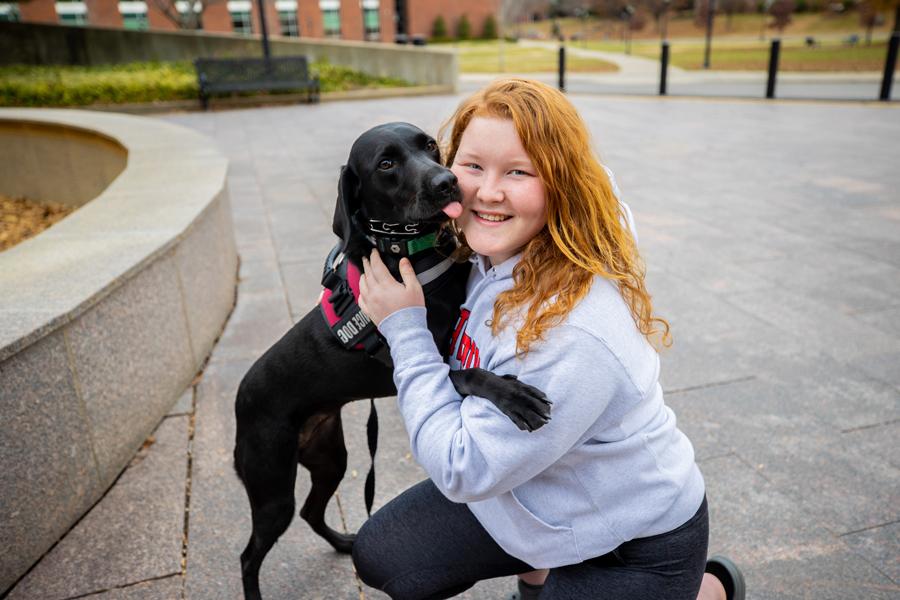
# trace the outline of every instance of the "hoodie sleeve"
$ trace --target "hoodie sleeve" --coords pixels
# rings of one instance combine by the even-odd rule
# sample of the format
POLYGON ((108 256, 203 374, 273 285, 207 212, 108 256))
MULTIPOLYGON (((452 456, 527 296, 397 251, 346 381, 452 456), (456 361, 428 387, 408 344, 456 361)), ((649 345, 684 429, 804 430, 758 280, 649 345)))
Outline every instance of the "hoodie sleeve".
POLYGON ((443 361, 426 326, 424 307, 399 310, 383 321, 379 328, 391 347, 399 405, 409 435, 413 455, 441 491, 451 500, 457 502, 475 502, 505 493, 539 474, 585 438, 617 394, 635 389, 616 358, 602 341, 576 326, 565 324, 555 327, 521 360, 512 353, 486 368, 498 374, 515 374, 522 381, 543 390, 553 403, 551 421, 535 432, 522 432, 488 400, 476 396, 460 397, 448 377, 449 367, 443 361))

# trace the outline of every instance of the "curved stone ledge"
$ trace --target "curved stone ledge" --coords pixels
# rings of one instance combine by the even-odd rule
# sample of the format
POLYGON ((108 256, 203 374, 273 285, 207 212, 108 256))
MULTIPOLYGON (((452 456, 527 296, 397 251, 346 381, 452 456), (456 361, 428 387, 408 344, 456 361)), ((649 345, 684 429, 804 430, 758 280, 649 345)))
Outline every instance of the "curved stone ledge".
POLYGON ((104 493, 201 367, 233 306, 236 288, 237 257, 226 185, 227 161, 207 138, 179 126, 140 117, 72 110, 0 109, 0 148, 5 167, 0 170, 0 191, 83 206, 52 228, 0 254, 0 489, 0 546, 9 549, 0 559, 0 593, 9 587, 104 493), (92 201, 84 197, 91 190, 98 194, 92 201))

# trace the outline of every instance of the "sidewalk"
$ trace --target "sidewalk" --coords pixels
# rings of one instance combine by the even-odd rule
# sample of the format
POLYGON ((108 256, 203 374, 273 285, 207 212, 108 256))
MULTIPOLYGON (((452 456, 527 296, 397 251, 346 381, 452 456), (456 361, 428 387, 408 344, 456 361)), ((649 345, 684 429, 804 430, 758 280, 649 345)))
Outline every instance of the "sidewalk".
MULTIPOLYGON (((567 71, 566 76, 566 90, 571 93, 636 95, 658 95, 660 80, 660 60, 619 53, 579 48, 576 42, 565 45, 568 55, 598 58, 617 65, 619 71, 592 73, 567 71)), ((790 72, 780 71, 777 76, 776 97, 784 99, 853 100, 878 100, 882 76, 882 72, 790 72)), ((667 77, 667 93, 672 96, 729 97, 762 99, 766 95, 767 71, 720 71, 686 70, 670 64, 667 77)), ((460 74, 460 86, 463 91, 473 91, 494 78, 511 75, 537 78, 556 87, 558 80, 558 72, 538 74, 460 74)), ((523 39, 519 45, 544 47, 555 50, 559 47, 558 43, 523 39)), ((900 98, 895 77, 893 99, 900 98)))
MULTIPOLYGON (((662 381, 668 401, 693 444, 707 483, 711 514, 711 553, 727 553, 744 567, 751 599, 895 599, 900 597, 900 201, 897 164, 900 112, 896 107, 616 98, 572 96, 635 215, 656 309, 673 324, 675 345, 662 354, 662 381)), ((249 536, 249 506, 231 466, 234 394, 239 381, 251 363, 315 303, 323 258, 334 241, 330 226, 339 170, 355 137, 369 126, 392 120, 409 120, 434 133, 461 98, 438 96, 160 116, 209 135, 230 159, 229 190, 242 268, 237 304, 204 372, 105 497, 8 595, 8 599, 220 600, 240 597, 239 555, 249 536)), ((387 596, 359 584, 348 556, 337 555, 297 517, 265 562, 260 579, 265 599, 383 599, 387 596)), ((351 465, 327 516, 332 526, 354 532, 364 520, 363 481, 369 464, 364 431, 369 406, 362 402, 346 406, 343 417, 351 465)), ((408 441, 392 398, 379 399, 380 423, 376 508, 424 476, 409 456, 408 441)), ((461 597, 473 600, 499 600, 514 585, 507 579, 483 582, 461 597)), ((301 503, 309 484, 301 468, 296 495, 301 503)))

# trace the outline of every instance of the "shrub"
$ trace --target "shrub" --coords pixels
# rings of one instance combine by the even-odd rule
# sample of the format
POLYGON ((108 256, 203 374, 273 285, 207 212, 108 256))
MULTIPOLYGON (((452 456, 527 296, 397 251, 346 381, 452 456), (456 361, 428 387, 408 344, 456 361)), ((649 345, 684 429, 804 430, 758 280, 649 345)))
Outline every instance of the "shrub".
POLYGON ((498 38, 497 31, 497 23, 495 18, 491 13, 485 18, 484 22, 481 35, 481 39, 487 39, 492 40, 498 38))
MULTIPOLYGON (((189 62, 169 63, 132 63, 109 66, 39 66, 17 65, 0 68, 0 106, 80 106, 96 104, 142 103, 190 99, 198 99, 198 90, 194 68, 189 62)), ((318 74, 323 92, 369 87, 405 86, 410 84, 401 80, 384 77, 375 77, 321 60, 311 64, 311 72, 318 74)))
POLYGON ((448 37, 447 27, 444 19, 442 15, 438 15, 434 20, 432 27, 432 39, 435 41, 439 41, 446 40, 448 37))
POLYGON ((470 39, 471 35, 471 25, 469 21, 467 16, 463 14, 457 23, 456 31, 456 35, 457 39, 462 40, 466 40, 470 39))

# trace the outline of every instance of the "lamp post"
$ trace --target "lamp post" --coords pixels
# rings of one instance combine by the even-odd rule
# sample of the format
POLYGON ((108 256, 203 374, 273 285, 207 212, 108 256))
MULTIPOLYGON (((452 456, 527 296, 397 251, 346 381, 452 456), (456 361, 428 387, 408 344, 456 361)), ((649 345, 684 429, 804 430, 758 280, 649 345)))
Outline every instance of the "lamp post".
POLYGON ((268 66, 270 58, 270 50, 267 29, 264 6, 264 0, 257 0, 259 14, 259 18, 262 41, 262 45, 264 58, 268 66))
POLYGON ((713 20, 715 8, 715 0, 707 0, 707 13, 706 43, 705 47, 703 69, 709 69, 710 65, 711 43, 713 24, 713 20))
POLYGON ((627 3, 622 9, 620 13, 621 18, 625 24, 625 53, 630 55, 631 47, 631 20, 635 12, 635 8, 631 5, 627 3))

